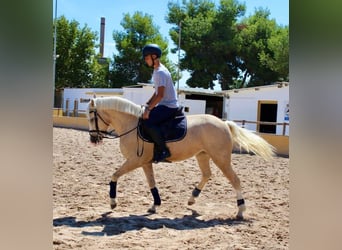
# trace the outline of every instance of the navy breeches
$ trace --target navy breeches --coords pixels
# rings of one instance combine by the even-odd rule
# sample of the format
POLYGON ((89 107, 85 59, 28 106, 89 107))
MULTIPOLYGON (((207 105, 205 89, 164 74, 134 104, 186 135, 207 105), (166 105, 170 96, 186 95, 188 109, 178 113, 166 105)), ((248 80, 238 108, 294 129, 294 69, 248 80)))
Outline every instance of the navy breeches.
POLYGON ((144 125, 148 127, 153 127, 158 126, 162 123, 175 116, 176 112, 178 108, 170 108, 166 106, 160 105, 158 105, 151 110, 149 115, 149 119, 145 120, 144 121, 144 125))

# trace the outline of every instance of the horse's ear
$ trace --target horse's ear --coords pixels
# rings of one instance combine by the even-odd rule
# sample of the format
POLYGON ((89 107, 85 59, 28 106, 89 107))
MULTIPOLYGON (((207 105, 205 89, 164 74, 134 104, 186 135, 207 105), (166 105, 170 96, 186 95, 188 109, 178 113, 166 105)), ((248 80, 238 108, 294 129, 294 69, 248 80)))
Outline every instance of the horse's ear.
POLYGON ((95 106, 94 101, 94 99, 91 99, 90 102, 90 106, 93 107, 95 106))

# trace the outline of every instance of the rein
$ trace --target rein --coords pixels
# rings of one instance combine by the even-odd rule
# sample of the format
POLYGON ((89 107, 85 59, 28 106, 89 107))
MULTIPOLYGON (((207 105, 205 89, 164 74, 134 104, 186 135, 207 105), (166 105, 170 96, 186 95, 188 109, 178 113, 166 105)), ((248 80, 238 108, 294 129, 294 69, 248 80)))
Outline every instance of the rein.
MULTIPOLYGON (((110 124, 105 121, 97 112, 96 110, 92 111, 89 111, 89 113, 94 113, 95 124, 96 130, 89 130, 90 137, 93 137, 95 141, 99 141, 101 137, 102 138, 111 139, 115 139, 120 138, 130 133, 138 128, 139 124, 139 121, 138 123, 135 127, 127 131, 120 135, 119 135, 114 132, 116 134, 112 134, 114 130, 113 130, 109 132, 101 130, 99 130, 98 121, 98 117, 105 125, 110 126, 110 124), (91 134, 95 132, 96 134, 96 136, 95 136, 91 134)), ((137 150, 137 156, 141 157, 144 151, 144 140, 140 153, 139 150, 139 145, 138 130, 137 132, 137 141, 138 145, 137 150)))
POLYGON ((111 133, 115 130, 113 130, 109 132, 101 130, 99 130, 98 123, 98 117, 100 118, 102 122, 108 126, 110 126, 110 124, 109 124, 98 114, 96 110, 92 111, 89 111, 89 113, 94 113, 94 117, 95 121, 96 130, 89 130, 89 133, 91 137, 99 137, 101 136, 103 138, 114 139, 110 137, 107 137, 107 135, 112 135, 111 133), (92 134, 90 134, 95 132, 98 135, 94 136, 92 134))
MULTIPOLYGON (((98 123, 98 118, 100 118, 100 119, 105 125, 110 126, 110 124, 105 121, 97 112, 96 110, 88 112, 90 113, 94 113, 94 117, 95 121, 96 130, 89 130, 89 133, 92 133, 96 132, 98 137, 100 134, 102 137, 103 138, 110 139, 114 139, 119 138, 128 134, 137 129, 138 125, 131 129, 127 131, 120 135, 114 134, 112 134, 114 130, 113 130, 109 132, 101 130, 99 130, 98 123)), ((89 135, 93 136, 91 134, 89 135)))

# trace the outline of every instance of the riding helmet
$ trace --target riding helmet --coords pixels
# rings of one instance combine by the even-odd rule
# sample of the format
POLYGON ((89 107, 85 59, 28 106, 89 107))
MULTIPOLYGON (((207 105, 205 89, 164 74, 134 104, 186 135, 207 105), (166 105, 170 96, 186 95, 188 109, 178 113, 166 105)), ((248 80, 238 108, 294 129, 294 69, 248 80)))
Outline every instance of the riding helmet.
POLYGON ((153 54, 157 55, 157 58, 160 58, 162 54, 162 50, 160 48, 157 44, 149 44, 145 46, 144 47, 142 51, 143 57, 144 58, 148 55, 153 55, 153 54))

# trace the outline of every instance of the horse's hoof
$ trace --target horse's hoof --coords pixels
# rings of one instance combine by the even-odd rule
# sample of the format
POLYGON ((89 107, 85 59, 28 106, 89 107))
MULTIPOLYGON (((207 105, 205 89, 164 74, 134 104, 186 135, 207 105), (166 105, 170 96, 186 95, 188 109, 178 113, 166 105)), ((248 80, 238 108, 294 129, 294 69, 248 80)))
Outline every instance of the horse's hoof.
POLYGON ((238 215, 240 214, 236 215, 236 220, 239 220, 240 221, 244 219, 243 216, 244 215, 238 215))
POLYGON ((154 208, 149 208, 147 211, 147 212, 152 214, 156 213, 156 209, 154 208))
POLYGON ((190 197, 188 201, 188 205, 192 205, 195 204, 195 200, 194 197, 190 197))
POLYGON ((147 210, 147 212, 152 214, 156 213, 156 207, 154 204, 152 207, 147 210))
POLYGON ((115 198, 111 198, 110 201, 110 205, 111 209, 114 209, 117 205, 115 198))
POLYGON ((194 201, 190 201, 189 199, 188 204, 188 205, 192 205, 196 203, 194 201))

